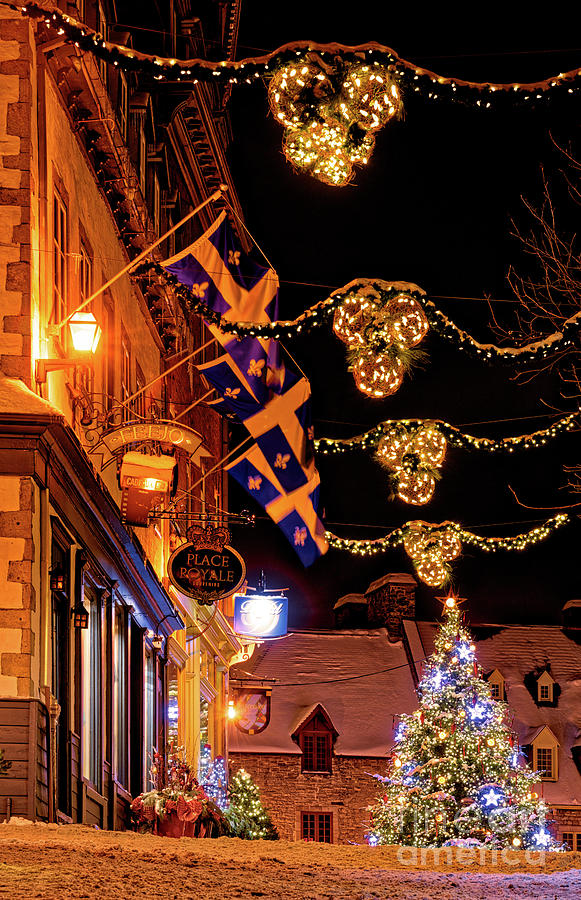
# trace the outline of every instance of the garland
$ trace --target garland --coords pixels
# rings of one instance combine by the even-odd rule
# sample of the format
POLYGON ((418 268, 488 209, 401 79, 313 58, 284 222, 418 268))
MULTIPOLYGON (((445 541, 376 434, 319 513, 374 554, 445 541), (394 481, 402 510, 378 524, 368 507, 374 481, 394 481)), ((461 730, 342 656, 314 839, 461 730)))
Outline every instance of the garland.
POLYGON ((436 525, 420 521, 411 521, 377 539, 362 540, 341 538, 327 531, 326 536, 330 546, 339 550, 346 550, 359 556, 370 556, 402 545, 413 563, 419 578, 431 587, 442 587, 449 581, 451 573, 451 562, 461 554, 463 545, 474 547, 485 552, 495 552, 499 550, 524 550, 544 540, 571 520, 569 515, 560 513, 531 530, 509 537, 482 537, 467 530, 457 523, 447 521, 436 525))
MULTIPOLYGON (((397 325, 389 312, 389 307, 402 298, 416 303, 409 303, 409 308, 415 311, 416 304, 420 306, 431 329, 459 349, 475 358, 525 366, 542 360, 552 355, 566 352, 578 343, 581 326, 581 311, 564 322, 562 329, 536 341, 517 347, 501 347, 494 344, 479 342, 467 332, 460 328, 434 304, 418 286, 403 282, 388 282, 378 279, 358 278, 331 293, 328 297, 310 307, 293 320, 280 320, 268 323, 240 322, 228 322, 217 312, 208 308, 192 291, 158 263, 147 262, 135 269, 134 276, 145 277, 152 272, 166 280, 189 310, 200 315, 224 332, 242 338, 250 336, 277 340, 293 338, 302 332, 306 333, 324 324, 340 309, 348 310, 368 303, 371 297, 377 311, 387 307, 388 315, 376 315, 377 321, 362 320, 361 340, 354 342, 360 349, 380 353, 394 347, 394 325, 396 325, 395 343, 402 342, 397 340, 397 325)), ((415 331, 426 333, 419 319, 415 331)), ((403 341, 418 343, 415 336, 411 335, 403 341)), ((334 325, 336 333, 342 327, 334 325)))
POLYGON ((3 5, 20 12, 26 17, 43 20, 47 27, 53 28, 68 41, 109 63, 124 70, 150 74, 157 80, 198 82, 207 81, 235 84, 250 84, 258 78, 271 78, 274 73, 308 53, 317 53, 327 63, 334 65, 337 58, 343 64, 359 64, 363 62, 391 67, 400 84, 412 92, 421 93, 432 101, 442 99, 471 103, 482 108, 489 108, 502 98, 509 98, 512 103, 515 97, 532 104, 551 95, 570 95, 578 92, 581 87, 581 67, 536 82, 524 83, 473 82, 440 75, 402 58, 392 48, 373 42, 351 47, 335 43, 319 44, 306 40, 288 43, 267 54, 236 61, 230 60, 213 61, 202 59, 179 60, 143 53, 128 47, 106 41, 103 36, 57 8, 48 8, 40 3, 28 2, 18 3, 2 1, 3 5))
POLYGON ((466 450, 476 449, 491 453, 510 453, 517 448, 528 449, 540 447, 563 432, 571 431, 578 421, 580 413, 576 412, 563 417, 546 428, 527 434, 497 439, 473 436, 442 420, 411 419, 393 420, 385 420, 367 431, 349 438, 319 438, 314 441, 315 448, 321 455, 337 454, 359 449, 364 450, 376 448, 384 435, 394 428, 402 429, 411 434, 417 429, 428 425, 436 429, 451 446, 466 450))

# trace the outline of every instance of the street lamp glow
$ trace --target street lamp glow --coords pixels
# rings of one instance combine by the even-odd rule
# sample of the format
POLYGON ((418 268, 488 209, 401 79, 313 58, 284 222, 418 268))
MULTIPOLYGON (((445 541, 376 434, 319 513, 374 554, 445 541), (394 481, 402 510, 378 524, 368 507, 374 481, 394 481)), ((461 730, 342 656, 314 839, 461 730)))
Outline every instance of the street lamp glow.
POLYGON ((101 334, 101 329, 92 312, 76 312, 71 318, 68 324, 74 349, 79 352, 95 352, 99 342, 101 334))

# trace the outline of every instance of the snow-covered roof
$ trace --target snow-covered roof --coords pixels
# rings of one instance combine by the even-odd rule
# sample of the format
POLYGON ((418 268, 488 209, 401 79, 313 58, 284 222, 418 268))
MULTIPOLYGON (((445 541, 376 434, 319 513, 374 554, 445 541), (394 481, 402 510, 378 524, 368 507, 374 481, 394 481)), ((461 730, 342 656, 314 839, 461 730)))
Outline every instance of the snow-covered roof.
POLYGON ((10 378, 0 374, 0 414, 14 414, 26 416, 37 415, 52 416, 64 421, 64 413, 28 388, 21 379, 10 378))
MULTIPOLYGON (((508 704, 514 715, 513 727, 523 745, 531 741, 531 734, 539 735, 544 726, 549 726, 560 745, 558 782, 542 782, 543 796, 549 805, 581 804, 581 775, 572 757, 571 748, 579 745, 581 734, 581 646, 559 626, 543 625, 483 625, 472 628, 477 658, 484 671, 499 670, 504 677, 508 704), (524 682, 524 677, 537 670, 547 667, 561 691, 556 706, 537 705, 524 682)), ((438 626, 434 623, 416 622, 425 655, 432 653, 438 626)))
POLYGON ((349 594, 342 596, 334 605, 333 609, 335 610, 340 608, 348 604, 367 604, 367 601, 365 595, 356 593, 349 593, 349 594))
POLYGON ((418 705, 403 643, 389 641, 386 628, 376 630, 300 631, 288 635, 285 639, 263 644, 253 655, 251 659, 232 668, 229 676, 250 686, 253 678, 277 679, 266 686, 272 690, 270 723, 262 732, 252 735, 242 733, 230 722, 229 747, 230 752, 287 753, 300 754, 300 749, 291 737, 297 726, 319 702, 324 707, 338 733, 334 752, 339 755, 386 756, 392 744, 395 716, 412 710, 418 705))
POLYGON ((366 591, 366 595, 375 591, 387 584, 405 584, 413 586, 417 586, 417 581, 413 576, 408 573, 390 573, 381 577, 370 584, 366 591))

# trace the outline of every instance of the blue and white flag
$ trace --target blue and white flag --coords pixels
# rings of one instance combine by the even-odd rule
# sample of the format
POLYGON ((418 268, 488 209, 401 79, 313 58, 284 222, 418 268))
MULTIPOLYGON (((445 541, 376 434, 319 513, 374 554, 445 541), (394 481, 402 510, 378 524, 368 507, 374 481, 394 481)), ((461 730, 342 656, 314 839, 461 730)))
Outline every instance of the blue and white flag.
MULTIPOLYGON (((241 339, 225 333, 215 326, 207 325, 225 351, 214 360, 197 365, 198 370, 217 391, 220 399, 212 404, 236 415, 244 424, 256 442, 250 450, 225 468, 263 507, 285 534, 306 567, 329 548, 318 512, 319 476, 314 463, 309 382, 282 364, 279 345, 275 340, 249 336, 241 339)), ((190 288, 211 309, 218 312, 228 321, 267 323, 278 318, 278 278, 274 270, 259 265, 244 254, 223 212, 212 227, 199 239, 179 254, 163 263, 164 267, 190 288)))
POLYGON ((319 497, 320 479, 314 463, 312 427, 310 417, 310 386, 307 378, 302 378, 283 394, 273 398, 263 409, 245 421, 246 427, 257 442, 247 451, 225 468, 265 510, 286 536, 305 566, 309 565, 328 550, 324 527, 319 517, 319 497))
MULTIPOLYGON (((220 314, 226 321, 268 323, 276 319, 278 314, 278 276, 274 270, 260 265, 244 253, 224 211, 216 221, 201 237, 178 254, 161 264, 189 288, 210 309, 220 314)), ((238 369, 251 386, 251 391, 263 405, 270 394, 283 392, 295 378, 286 369, 280 358, 280 349, 277 342, 269 338, 246 337, 241 339, 220 330, 217 326, 206 323, 209 330, 234 361, 238 369)), ((203 372, 208 381, 220 392, 223 370, 214 373, 212 362, 204 364, 203 372)), ((241 392, 249 386, 245 383, 241 383, 241 392)))

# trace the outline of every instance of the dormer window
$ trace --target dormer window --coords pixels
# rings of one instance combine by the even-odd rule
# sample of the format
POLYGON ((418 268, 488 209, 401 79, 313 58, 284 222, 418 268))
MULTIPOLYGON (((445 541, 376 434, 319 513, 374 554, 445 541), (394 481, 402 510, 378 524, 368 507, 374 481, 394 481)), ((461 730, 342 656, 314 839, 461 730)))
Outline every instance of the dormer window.
POLYGON ((556 737, 552 731, 548 726, 541 726, 532 737, 532 763, 533 767, 539 774, 542 781, 557 781, 559 776, 558 766, 559 760, 559 743, 556 737))
POLYGON ((537 699, 539 703, 553 703, 554 699, 554 688, 555 682, 548 671, 544 671, 537 679, 537 699))
POLYGON ((332 773, 332 751, 334 742, 338 734, 322 704, 318 704, 304 719, 292 735, 292 739, 297 742, 302 752, 301 763, 301 772, 306 773, 332 773))
POLYGON ((488 683, 490 687, 491 695, 492 699, 503 701, 505 698, 505 680, 501 672, 496 668, 488 677, 488 683))

